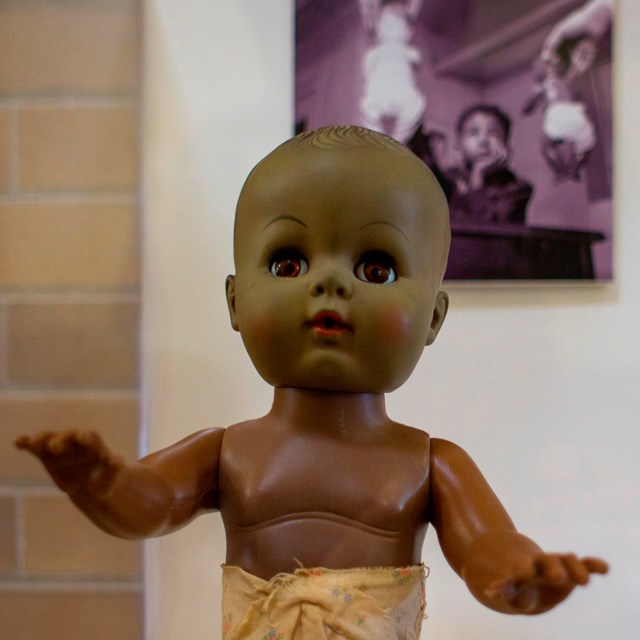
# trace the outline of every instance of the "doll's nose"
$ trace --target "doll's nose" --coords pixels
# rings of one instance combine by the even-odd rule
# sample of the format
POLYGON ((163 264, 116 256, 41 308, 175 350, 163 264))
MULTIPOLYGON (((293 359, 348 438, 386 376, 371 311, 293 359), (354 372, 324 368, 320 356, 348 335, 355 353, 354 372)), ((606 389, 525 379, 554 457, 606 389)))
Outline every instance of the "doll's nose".
POLYGON ((350 275, 336 268, 327 268, 320 271, 311 279, 310 285, 310 292, 312 296, 323 296, 321 295, 335 296, 346 299, 350 299, 352 295, 352 285, 350 281, 350 275))

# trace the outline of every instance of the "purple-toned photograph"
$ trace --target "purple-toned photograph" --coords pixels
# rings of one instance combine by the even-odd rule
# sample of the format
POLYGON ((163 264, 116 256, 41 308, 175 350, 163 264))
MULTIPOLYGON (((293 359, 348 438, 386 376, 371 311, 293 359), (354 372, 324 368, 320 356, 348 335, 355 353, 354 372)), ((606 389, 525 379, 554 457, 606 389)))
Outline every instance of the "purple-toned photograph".
POLYGON ((613 0, 296 0, 295 85, 295 132, 328 125, 357 124, 385 133, 410 147, 434 172, 450 204, 452 233, 451 254, 445 279, 451 281, 537 280, 612 281, 612 42, 613 0))

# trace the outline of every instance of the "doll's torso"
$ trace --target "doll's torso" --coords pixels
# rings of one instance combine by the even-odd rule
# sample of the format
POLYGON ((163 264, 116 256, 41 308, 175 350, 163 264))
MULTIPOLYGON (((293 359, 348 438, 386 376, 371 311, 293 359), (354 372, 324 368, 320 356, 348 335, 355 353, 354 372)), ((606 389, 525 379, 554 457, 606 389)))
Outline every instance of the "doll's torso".
POLYGON ((299 563, 307 567, 349 568, 363 566, 403 566, 419 563, 428 515, 429 473, 429 437, 424 432, 389 421, 364 439, 293 429, 268 417, 235 425, 225 431, 220 461, 219 484, 220 507, 227 534, 227 563, 240 566, 251 573, 267 579, 280 572, 294 570, 299 563))

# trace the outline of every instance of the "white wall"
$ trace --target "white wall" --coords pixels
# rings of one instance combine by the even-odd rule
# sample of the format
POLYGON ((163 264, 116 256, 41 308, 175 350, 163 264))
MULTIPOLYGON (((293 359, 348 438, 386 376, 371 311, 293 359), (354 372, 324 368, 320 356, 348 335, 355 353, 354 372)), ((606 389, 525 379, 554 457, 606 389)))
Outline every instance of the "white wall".
MULTIPOLYGON (((429 349, 408 385, 388 398, 389 412, 395 418, 461 443, 475 458, 521 528, 547 548, 602 555, 611 562, 613 571, 551 613, 537 618, 511 618, 490 612, 477 604, 443 561, 433 535, 428 536, 424 557, 432 569, 428 584, 428 614, 423 636, 431 640, 504 638, 562 640, 628 639, 638 637, 635 611, 640 600, 640 297, 639 293, 640 187, 640 80, 635 62, 640 58, 640 2, 620 0, 617 24, 616 281, 612 286, 553 287, 451 287, 452 309, 437 343, 429 349)), ((255 162, 289 135, 292 112, 292 8, 288 0, 146 0, 145 139, 145 218, 144 345, 145 415, 149 450, 168 444, 201 427, 226 425, 267 411, 271 393, 254 372, 237 336, 229 327, 223 292, 224 277, 232 271, 231 244, 233 209, 242 181, 255 162)), ((155 640, 201 640, 220 637, 220 565, 224 557, 224 537, 219 516, 203 518, 178 533, 147 545, 148 638, 155 640)))

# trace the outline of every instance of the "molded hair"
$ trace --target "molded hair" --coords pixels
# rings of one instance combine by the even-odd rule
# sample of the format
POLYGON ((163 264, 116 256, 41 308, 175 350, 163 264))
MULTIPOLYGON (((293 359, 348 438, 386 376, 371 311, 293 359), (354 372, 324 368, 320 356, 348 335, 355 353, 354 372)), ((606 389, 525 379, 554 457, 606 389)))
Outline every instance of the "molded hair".
POLYGON ((292 145, 302 148, 309 147, 320 149, 345 148, 363 146, 371 146, 393 152, 403 156, 420 160, 411 150, 396 140, 384 134, 362 127, 348 125, 350 126, 328 126, 301 133, 282 144, 279 148, 283 148, 292 145))
POLYGON ((494 117, 499 123, 503 130, 504 140, 507 143, 510 137, 511 125, 511 118, 503 111, 495 105, 489 104, 477 104, 468 108, 459 116, 456 128, 457 133, 460 135, 467 120, 476 113, 483 113, 494 117))
POLYGON ((322 150, 359 147, 375 147, 415 161, 426 168, 425 164, 413 151, 390 136, 370 129, 354 125, 336 125, 321 127, 300 133, 282 143, 256 164, 249 173, 241 190, 240 196, 256 170, 273 155, 290 148, 297 149, 312 148, 322 150))

